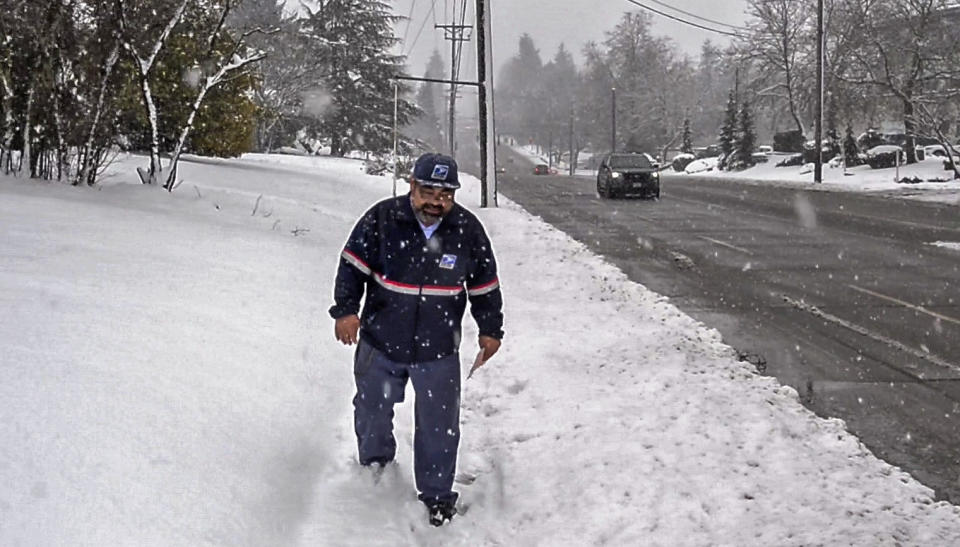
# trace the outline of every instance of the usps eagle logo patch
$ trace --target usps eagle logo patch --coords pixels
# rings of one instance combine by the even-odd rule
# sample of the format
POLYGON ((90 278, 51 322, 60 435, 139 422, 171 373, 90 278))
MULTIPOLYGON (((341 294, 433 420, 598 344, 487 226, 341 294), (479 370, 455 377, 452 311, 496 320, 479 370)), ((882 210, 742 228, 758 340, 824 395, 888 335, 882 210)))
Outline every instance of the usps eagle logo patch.
POLYGON ((447 180, 449 172, 449 166, 441 164, 438 164, 434 166, 432 173, 431 179, 443 181, 447 180))
POLYGON ((454 269, 456 263, 457 257, 456 255, 444 254, 441 258, 439 266, 444 269, 454 269))

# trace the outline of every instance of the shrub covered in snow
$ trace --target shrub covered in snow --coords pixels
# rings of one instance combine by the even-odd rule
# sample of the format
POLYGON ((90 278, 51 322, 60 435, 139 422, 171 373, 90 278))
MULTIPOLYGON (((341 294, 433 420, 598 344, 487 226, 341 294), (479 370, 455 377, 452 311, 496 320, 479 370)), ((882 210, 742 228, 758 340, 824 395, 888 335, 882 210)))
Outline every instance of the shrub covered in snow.
POLYGON ((695 155, 688 153, 682 153, 675 156, 671 161, 672 168, 677 172, 684 172, 686 168, 689 164, 695 160, 695 155))
POLYGON ((866 162, 872 169, 878 169, 895 167, 898 162, 898 156, 901 164, 905 162, 905 155, 903 150, 900 146, 892 145, 879 145, 868 150, 866 154, 866 162))
POLYGON ((802 154, 793 154, 782 160, 777 163, 775 167, 785 167, 800 166, 804 164, 804 158, 802 154))
POLYGON ((701 172, 716 170, 720 157, 714 157, 712 158, 704 158, 690 162, 683 171, 688 174, 700 173, 701 172))

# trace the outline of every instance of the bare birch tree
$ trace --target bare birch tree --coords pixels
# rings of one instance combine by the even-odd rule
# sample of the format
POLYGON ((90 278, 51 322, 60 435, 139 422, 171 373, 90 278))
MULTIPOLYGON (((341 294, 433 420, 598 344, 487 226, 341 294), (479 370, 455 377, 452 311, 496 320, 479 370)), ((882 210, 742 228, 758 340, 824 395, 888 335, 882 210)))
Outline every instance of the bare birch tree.
POLYGON ((116 0, 117 10, 119 15, 121 43, 125 51, 129 54, 137 72, 143 105, 147 113, 147 119, 150 130, 150 167, 146 174, 138 168, 143 184, 157 184, 162 173, 162 167, 159 147, 158 114, 150 84, 150 74, 162 49, 176 26, 181 20, 191 0, 177 0, 164 26, 156 38, 148 40, 146 48, 142 46, 143 38, 138 31, 143 18, 148 15, 140 12, 135 19, 129 0, 116 0))
POLYGON ((223 3, 217 22, 212 28, 207 39, 207 60, 199 64, 216 67, 198 82, 197 94, 185 123, 181 129, 173 150, 169 166, 167 179, 164 186, 168 191, 172 191, 176 183, 177 167, 185 144, 193 127, 196 115, 209 91, 221 83, 228 75, 264 58, 267 54, 260 50, 246 52, 245 39, 253 33, 265 32, 259 28, 242 31, 237 39, 232 39, 224 29, 228 16, 236 3, 228 0, 223 3), (231 42, 223 54, 217 54, 218 44, 222 41, 231 42))

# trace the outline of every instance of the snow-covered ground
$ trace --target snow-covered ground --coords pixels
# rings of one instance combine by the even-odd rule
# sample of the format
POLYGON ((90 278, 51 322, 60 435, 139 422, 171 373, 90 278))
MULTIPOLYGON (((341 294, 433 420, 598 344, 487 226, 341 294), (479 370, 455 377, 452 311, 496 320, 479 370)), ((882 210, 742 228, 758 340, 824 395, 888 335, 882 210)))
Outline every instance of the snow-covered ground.
MULTIPOLYGON (((260 157, 181 165, 183 184, 172 194, 135 184, 133 169, 143 158, 125 158, 98 190, 0 177, 0 545, 51 545, 953 545, 960 543, 960 507, 931 500, 931 490, 870 454, 837 420, 818 419, 798 402, 796 393, 739 362, 713 329, 698 323, 564 235, 501 196, 501 208, 478 210, 478 183, 469 177, 457 199, 478 212, 491 234, 499 260, 506 304, 506 337, 501 352, 464 385, 460 491, 469 511, 442 529, 431 528, 413 490, 410 459, 411 395, 398 412, 399 463, 378 482, 354 465, 351 350, 335 342, 327 309, 340 248, 355 220, 371 203, 391 194, 391 178, 365 176, 358 161, 318 158, 260 157)), ((467 317, 463 361, 472 356, 476 329, 467 317)))
POLYGON ((706 171, 694 174, 676 174, 682 177, 686 176, 693 177, 704 176, 734 179, 760 184, 783 184, 815 190, 856 192, 889 194, 911 199, 960 204, 960 180, 952 180, 952 172, 944 170, 941 158, 929 156, 923 161, 898 168, 873 169, 866 165, 845 169, 841 166, 824 165, 822 170, 823 182, 819 184, 815 183, 811 166, 775 167, 777 163, 789 155, 774 153, 769 155, 769 161, 742 171, 706 171), (906 178, 923 182, 909 183, 898 182, 906 178))

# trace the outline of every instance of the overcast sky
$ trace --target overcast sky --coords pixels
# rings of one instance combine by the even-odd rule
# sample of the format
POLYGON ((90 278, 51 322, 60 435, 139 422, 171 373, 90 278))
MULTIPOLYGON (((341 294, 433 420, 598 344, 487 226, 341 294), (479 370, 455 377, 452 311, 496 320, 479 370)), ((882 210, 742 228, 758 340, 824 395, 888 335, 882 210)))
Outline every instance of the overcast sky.
MULTIPOLYGON (((524 33, 530 34, 544 62, 552 59, 562 41, 580 65, 582 47, 589 41, 603 41, 605 32, 614 28, 626 11, 646 11, 626 0, 491 0, 494 44, 494 61, 497 67, 517 53, 519 37, 524 33)), ((434 28, 434 24, 451 23, 454 1, 459 6, 463 0, 393 0, 395 14, 411 17, 397 24, 397 36, 404 39, 402 52, 407 54, 410 73, 419 76, 423 74, 428 58, 435 47, 449 64, 450 42, 444 40, 443 30, 434 28)), ((692 21, 717 28, 725 28, 664 7, 671 6, 704 18, 731 25, 743 25, 746 0, 637 0, 655 9, 692 21)), ((719 44, 727 44, 728 37, 678 23, 660 15, 653 14, 656 34, 670 37, 680 51, 696 57, 704 40, 710 39, 719 44)), ((475 65, 475 41, 464 45, 463 71, 460 76, 472 75, 475 65)), ((466 24, 473 24, 475 0, 467 0, 466 24)))

